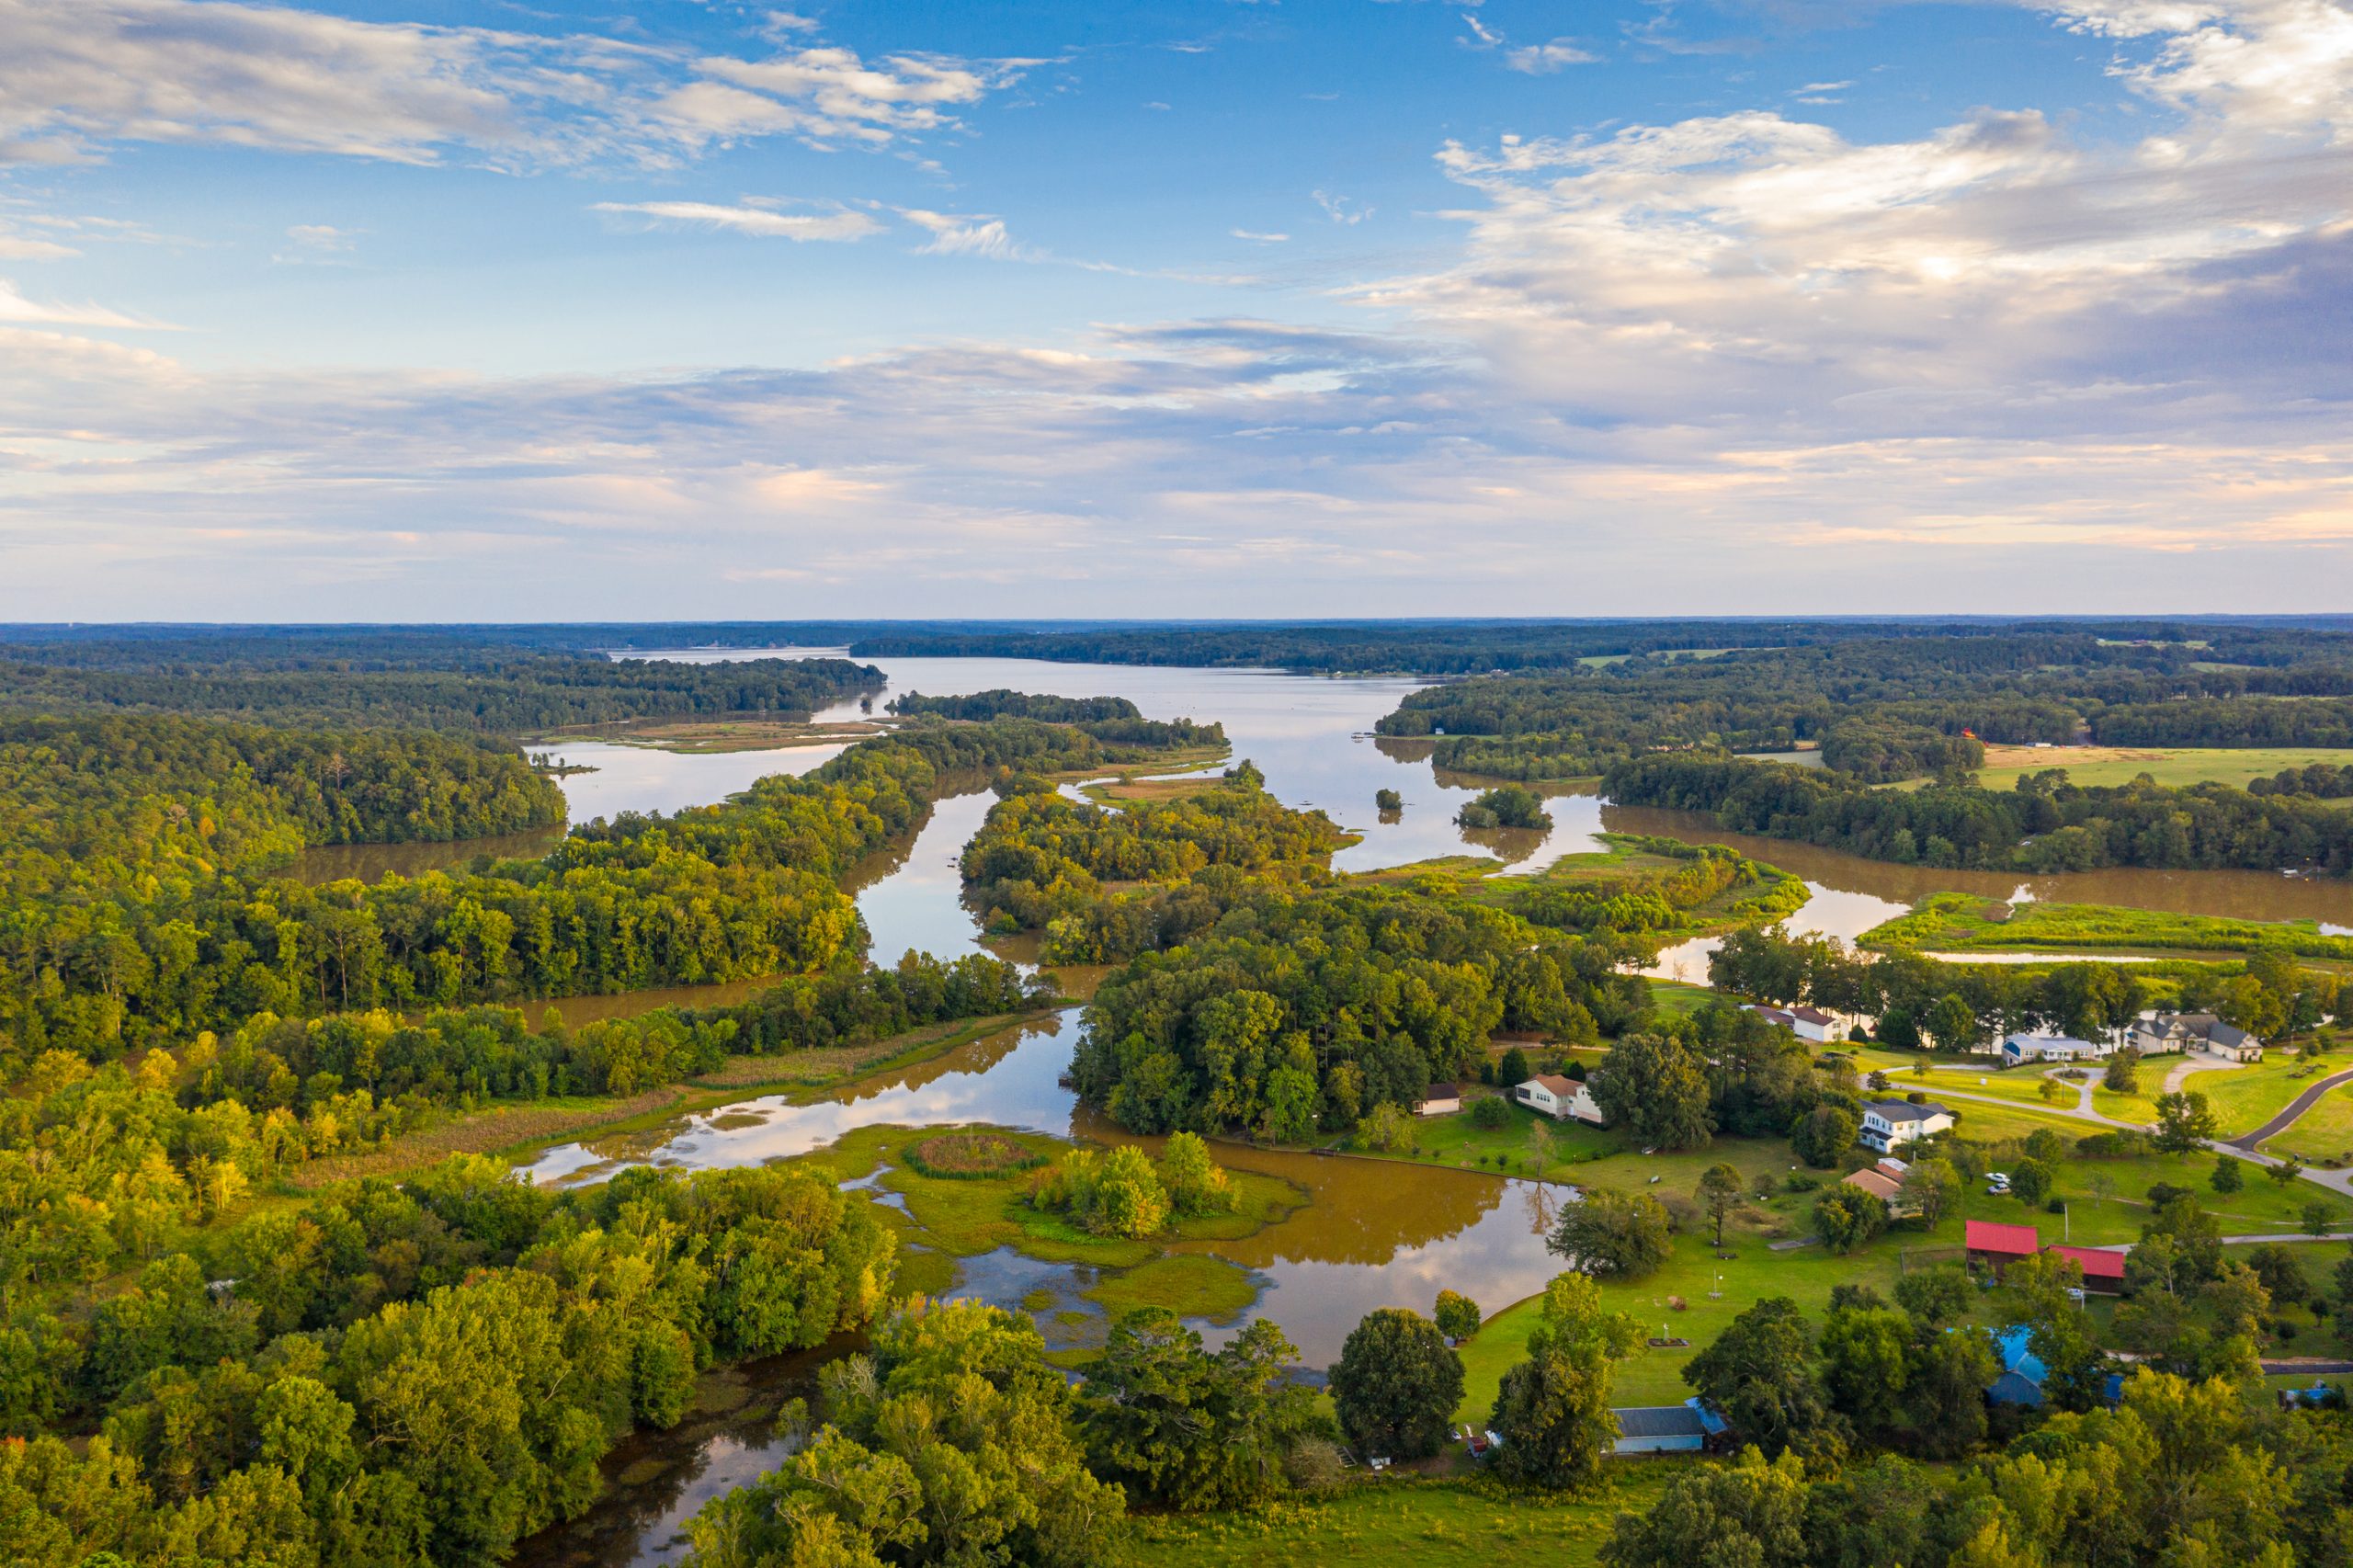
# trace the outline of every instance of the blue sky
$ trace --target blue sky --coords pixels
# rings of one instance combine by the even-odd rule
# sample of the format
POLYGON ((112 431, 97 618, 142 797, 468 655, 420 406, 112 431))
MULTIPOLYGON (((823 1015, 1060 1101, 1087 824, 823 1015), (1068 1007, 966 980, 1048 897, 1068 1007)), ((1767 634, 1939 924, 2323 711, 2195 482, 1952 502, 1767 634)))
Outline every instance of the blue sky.
POLYGON ((2353 513, 2353 0, 1645 0, 1576 6, 1431 0, 763 6, 677 0, 620 8, 426 0, 304 7, 206 0, 0 0, 0 615, 14 619, 411 619, 865 615, 1228 615, 2344 608, 2353 513))

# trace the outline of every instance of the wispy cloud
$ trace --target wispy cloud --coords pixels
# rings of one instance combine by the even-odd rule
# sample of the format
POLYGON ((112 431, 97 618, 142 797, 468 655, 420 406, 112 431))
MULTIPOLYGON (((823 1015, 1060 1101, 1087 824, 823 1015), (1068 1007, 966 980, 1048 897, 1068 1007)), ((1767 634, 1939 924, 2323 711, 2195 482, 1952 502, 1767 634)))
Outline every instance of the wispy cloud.
POLYGON ((91 327, 168 330, 165 324, 138 317, 92 303, 73 304, 38 301, 26 297, 12 281, 0 278, 0 323, 54 324, 91 327))
POLYGON ((1506 62, 1511 69, 1531 74, 1543 74, 1555 73, 1570 65, 1597 62, 1601 58, 1566 39, 1555 39, 1546 43, 1510 49, 1506 55, 1506 62))
POLYGON ((1017 80, 1029 61, 973 62, 936 54, 898 54, 870 62, 850 50, 810 41, 813 22, 779 12, 761 29, 778 51, 753 59, 704 53, 589 33, 546 36, 485 28, 362 21, 283 6, 224 0, 0 0, 0 162, 71 163, 100 158, 119 142, 210 142, 425 165, 458 157, 497 168, 555 165, 613 157, 658 163, 751 138, 784 134, 819 147, 878 147, 959 129, 956 111, 1017 80))
POLYGON ((1256 232, 1235 227, 1230 231, 1233 237, 1260 244, 1279 244, 1287 243, 1290 237, 1287 233, 1256 232))
POLYGON ((679 225, 731 231, 751 235, 797 241, 855 241, 881 232, 884 225, 868 212, 832 202, 798 203, 773 198, 745 198, 741 204, 732 205, 686 200, 594 203, 590 210, 605 214, 639 216, 653 224, 679 225))
POLYGON ((1312 193, 1312 199, 1334 223, 1351 226, 1361 223, 1370 217, 1374 210, 1370 206, 1355 204, 1346 197, 1317 189, 1312 193))

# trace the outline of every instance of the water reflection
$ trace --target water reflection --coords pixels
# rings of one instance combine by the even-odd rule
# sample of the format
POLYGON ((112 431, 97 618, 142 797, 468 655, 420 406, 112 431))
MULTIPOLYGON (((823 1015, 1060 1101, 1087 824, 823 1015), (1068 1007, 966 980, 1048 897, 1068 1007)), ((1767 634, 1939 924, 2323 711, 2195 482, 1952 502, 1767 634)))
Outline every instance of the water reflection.
POLYGON ((840 741, 762 750, 689 753, 601 741, 560 739, 531 743, 528 751, 550 755, 560 766, 591 767, 595 770, 559 777, 572 822, 580 823, 629 812, 672 813, 688 807, 714 803, 744 790, 762 778, 779 775, 803 776, 844 751, 851 742, 840 741))
POLYGON ((962 850, 979 831, 996 797, 986 789, 980 788, 937 801, 908 845, 870 858, 847 880, 870 936, 870 953, 876 964, 890 965, 909 949, 948 960, 983 951, 977 925, 963 903, 960 862, 962 850))
MULTIPOLYGON (((1363 840, 1335 856, 1334 866, 1342 870, 1378 869, 1446 855, 1485 852, 1452 819, 1484 785, 1465 779, 1440 779, 1428 766, 1429 743, 1375 741, 1373 725, 1427 681, 1397 676, 1324 677, 1266 670, 1082 664, 1000 658, 883 658, 865 660, 883 669, 887 688, 873 700, 878 714, 891 696, 914 691, 942 697, 1001 688, 1069 697, 1116 695, 1133 700, 1147 718, 1222 722, 1236 758, 1248 757, 1265 773, 1269 790, 1294 809, 1320 808, 1363 840), (1405 802, 1393 820, 1375 809, 1374 795, 1381 789, 1396 790, 1405 802)), ((633 652, 631 656, 705 663, 760 657, 842 657, 841 648, 783 648, 633 652)), ((1563 820, 1556 803, 1554 833, 1527 848, 1519 866, 1531 869, 1590 845, 1590 830, 1563 820)), ((853 699, 813 716, 821 723, 858 718, 859 705, 853 699)))
MULTIPOLYGON (((1427 1312, 1440 1285, 1470 1294, 1490 1312, 1532 1293, 1559 1267, 1542 1241, 1563 1188, 1432 1165, 1406 1176, 1392 1163, 1222 1145, 1221 1162, 1279 1177, 1308 1193, 1308 1203, 1250 1238, 1179 1243, 1174 1250, 1210 1253, 1254 1272, 1264 1289, 1243 1321, 1262 1314, 1279 1322, 1312 1367, 1336 1358, 1341 1340, 1368 1310, 1391 1304, 1427 1312)), ((1133 1138, 1081 1107, 1060 1079, 1069 1062, 1078 1018, 1075 1008, 997 1033, 921 1064, 850 1085, 837 1097, 801 1103, 781 1095, 748 1100, 645 1132, 552 1148, 529 1168, 532 1180, 561 1184, 604 1179, 629 1164, 694 1169, 752 1165, 815 1152, 859 1127, 991 1124, 1103 1142, 1155 1141, 1133 1138)))

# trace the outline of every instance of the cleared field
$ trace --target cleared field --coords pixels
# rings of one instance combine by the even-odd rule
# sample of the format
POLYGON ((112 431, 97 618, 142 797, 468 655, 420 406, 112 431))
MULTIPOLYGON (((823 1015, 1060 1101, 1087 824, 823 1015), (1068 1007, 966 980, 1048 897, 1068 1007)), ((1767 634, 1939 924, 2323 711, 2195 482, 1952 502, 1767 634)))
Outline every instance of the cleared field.
POLYGON ((2177 786, 2215 780, 2243 787, 2255 778, 2273 776, 2283 769, 2322 763, 2334 767, 2353 763, 2353 748, 2198 748, 2066 746, 2038 747, 1989 745, 1977 781, 1990 788, 2008 788, 2018 773, 2064 767, 2071 782, 2080 785, 2114 785, 2127 783, 2145 771, 2162 784, 2177 786))
POLYGON ((2316 920, 2269 922, 2106 905, 2032 902, 2011 904, 1959 892, 1931 894, 1909 913, 1870 928, 1858 939, 1860 946, 1881 950, 1902 948, 1930 952, 2157 952, 2218 956, 2271 948, 2336 964, 2353 963, 2353 937, 2325 933, 2316 920))

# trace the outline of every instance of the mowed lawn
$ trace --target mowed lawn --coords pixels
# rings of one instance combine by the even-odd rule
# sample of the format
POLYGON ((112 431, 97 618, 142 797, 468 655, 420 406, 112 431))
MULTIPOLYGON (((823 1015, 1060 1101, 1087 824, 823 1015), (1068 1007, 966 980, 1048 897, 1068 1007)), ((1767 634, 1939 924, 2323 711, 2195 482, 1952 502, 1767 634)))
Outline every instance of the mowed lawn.
POLYGON ((2290 1128, 2262 1144, 2264 1151, 2276 1155, 2293 1155, 2308 1164, 2353 1164, 2353 1084, 2331 1090, 2290 1128))
POLYGON ((2336 767, 2353 763, 2353 748, 2243 748, 2057 746, 2052 747, 1989 746, 1977 781, 1987 788, 2008 789, 2018 774, 2064 767, 2072 783, 2087 786, 2124 784, 2145 772, 2164 785, 2188 785, 2210 780, 2243 787, 2256 778, 2268 778, 2288 767, 2302 767, 2317 763, 2336 767))

